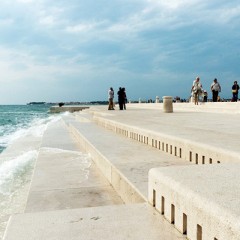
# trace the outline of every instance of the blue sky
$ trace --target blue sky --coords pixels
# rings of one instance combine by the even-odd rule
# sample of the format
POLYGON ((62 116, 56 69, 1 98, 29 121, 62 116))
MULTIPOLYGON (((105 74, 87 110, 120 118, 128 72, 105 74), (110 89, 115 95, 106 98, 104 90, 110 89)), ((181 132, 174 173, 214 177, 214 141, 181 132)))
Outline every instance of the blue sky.
POLYGON ((192 82, 196 76, 200 76, 204 88, 210 93, 210 85, 216 76, 222 87, 221 97, 231 98, 231 87, 234 80, 240 81, 240 29, 240 2, 236 0, 229 1, 223 0, 116 0, 15 0, 1 0, 0 11, 0 104, 26 103, 32 101, 45 101, 49 102, 106 100, 109 87, 113 87, 117 91, 118 87, 122 86, 126 87, 128 98, 134 100, 139 98, 148 99, 166 95, 177 96, 184 98, 189 98, 192 82))

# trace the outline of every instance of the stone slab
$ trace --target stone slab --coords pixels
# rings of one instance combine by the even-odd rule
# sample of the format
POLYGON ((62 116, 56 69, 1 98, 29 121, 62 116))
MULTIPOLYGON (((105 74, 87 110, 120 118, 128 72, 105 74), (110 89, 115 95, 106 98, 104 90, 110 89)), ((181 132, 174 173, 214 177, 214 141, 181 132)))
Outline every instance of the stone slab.
POLYGON ((240 178, 239 174, 240 168, 240 164, 223 164, 219 165, 185 166, 170 168, 161 168, 151 169, 149 175, 149 200, 170 222, 174 221, 175 226, 182 232, 185 227, 188 239, 202 239, 206 240, 217 239, 228 239, 235 240, 240 239, 240 218, 239 220, 240 211, 239 207, 240 203, 240 178), (187 216, 187 225, 183 223, 183 215, 187 216), (198 238, 198 233, 200 227, 202 238, 198 238), (164 197, 164 204, 162 199, 164 197))
POLYGON ((72 188, 77 188, 88 178, 89 170, 92 161, 90 157, 84 160, 80 151, 70 151, 55 149, 46 149, 41 148, 36 165, 32 182, 31 187, 31 191, 36 191, 57 189, 72 188))
POLYGON ((49 124, 42 138, 41 147, 42 148, 49 148, 65 150, 70 151, 79 151, 79 147, 77 146, 76 142, 69 132, 66 128, 64 121, 62 121, 62 117, 58 117, 60 118, 56 121, 49 124))
POLYGON ((148 204, 144 203, 145 204, 140 204, 117 206, 111 206, 91 208, 55 211, 51 212, 33 213, 12 216, 10 221, 11 227, 7 229, 4 240, 44 240, 42 239, 49 240, 90 240, 94 239, 105 240, 127 240, 145 239, 158 240, 176 240, 185 239, 176 229, 172 228, 170 224, 165 220, 148 204))
POLYGON ((123 204, 122 200, 112 188, 107 180, 96 167, 92 160, 90 155, 81 152, 75 138, 71 134, 66 127, 66 125, 61 119, 49 125, 44 134, 41 145, 32 180, 25 212, 34 212, 87 207, 107 205, 118 204, 123 204))
POLYGON ((123 204, 122 200, 116 193, 109 184, 104 186, 90 187, 82 187, 71 189, 60 189, 45 191, 32 191, 28 198, 28 203, 24 213, 33 212, 46 211, 50 211, 66 209, 83 208, 99 206, 114 205, 123 204))

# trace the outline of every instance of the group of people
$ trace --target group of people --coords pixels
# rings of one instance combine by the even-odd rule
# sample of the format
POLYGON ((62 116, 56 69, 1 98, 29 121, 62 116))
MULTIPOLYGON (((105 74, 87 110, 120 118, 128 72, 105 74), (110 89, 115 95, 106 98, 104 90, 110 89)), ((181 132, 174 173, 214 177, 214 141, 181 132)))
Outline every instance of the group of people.
MULTIPOLYGON (((200 81, 200 77, 197 77, 193 82, 193 84, 191 89, 192 95, 193 93, 194 101, 195 105, 198 105, 199 96, 203 96, 203 99, 206 103, 207 99, 207 91, 203 89, 202 85, 200 81)), ((212 101, 215 102, 219 101, 219 94, 221 91, 221 87, 217 79, 215 78, 213 81, 213 82, 210 87, 212 94, 212 101)), ((238 100, 238 96, 239 86, 236 80, 234 83, 232 87, 232 100, 233 102, 237 102, 238 100)))
MULTIPOLYGON (((118 102, 120 111, 121 110, 126 110, 126 106, 127 100, 126 91, 124 87, 119 87, 119 89, 117 93, 118 97, 118 102)), ((109 101, 108 110, 115 110, 114 107, 114 91, 112 87, 111 86, 108 92, 108 99, 109 101)))
MULTIPOLYGON (((195 105, 198 105, 199 97, 202 96, 204 102, 207 102, 208 95, 206 90, 203 90, 202 83, 201 85, 200 77, 197 77, 193 82, 192 89, 191 87, 192 96, 194 97, 194 101, 195 105)), ((210 87, 212 94, 212 101, 215 102, 219 101, 220 97, 219 98, 219 94, 221 91, 221 86, 217 79, 218 78, 215 78, 212 83, 210 87)), ((119 87, 119 89, 117 93, 118 97, 118 102, 120 111, 121 110, 126 110, 126 106, 127 100, 126 91, 124 87, 119 87)), ((111 86, 108 92, 108 99, 109 101, 108 110, 115 110, 114 107, 114 91, 112 87, 111 86)), ((232 87, 232 101, 237 103, 238 99, 239 86, 237 82, 238 81, 234 81, 234 83, 232 87)))

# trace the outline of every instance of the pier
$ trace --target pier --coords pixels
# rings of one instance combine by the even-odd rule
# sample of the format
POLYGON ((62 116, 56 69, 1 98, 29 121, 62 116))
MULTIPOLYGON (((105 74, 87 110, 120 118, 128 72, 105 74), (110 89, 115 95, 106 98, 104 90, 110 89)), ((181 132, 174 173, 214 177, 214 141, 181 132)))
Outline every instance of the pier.
POLYGON ((127 110, 119 111, 116 106, 114 111, 108 111, 106 106, 93 106, 74 111, 70 114, 62 116, 60 120, 49 125, 43 136, 24 212, 11 216, 3 240, 51 240, 55 239, 62 240, 92 239, 107 240, 137 240, 141 239, 152 240, 177 240, 181 239, 204 240, 240 240, 240 221, 239 216, 240 194, 240 178, 239 174, 240 162, 239 136, 240 130, 239 118, 240 114, 240 103, 207 103, 196 106, 191 103, 173 103, 173 112, 164 112, 162 103, 140 104, 127 104, 127 110), (78 154, 86 154, 86 165, 84 169, 77 159, 78 154))
POLYGON ((64 105, 66 106, 62 105, 64 106, 54 106, 50 107, 50 113, 57 113, 68 112, 72 113, 77 111, 81 111, 85 109, 87 109, 90 107, 88 106, 69 105, 64 105))

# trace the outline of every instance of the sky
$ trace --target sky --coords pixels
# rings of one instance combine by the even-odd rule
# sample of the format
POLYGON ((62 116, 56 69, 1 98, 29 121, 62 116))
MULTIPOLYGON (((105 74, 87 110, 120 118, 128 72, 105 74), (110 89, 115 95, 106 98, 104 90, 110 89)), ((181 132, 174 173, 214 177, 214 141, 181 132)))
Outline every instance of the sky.
POLYGON ((203 86, 208 92, 211 98, 210 85, 216 77, 222 87, 221 98, 231 98, 231 87, 235 80, 240 82, 240 0, 136 0, 0 0, 0 104, 23 104, 34 101, 57 102, 82 101, 103 101, 108 99, 107 91, 111 87, 115 88, 115 96, 119 87, 125 87, 128 100, 153 99, 157 96, 179 96, 183 98, 189 98, 193 80, 199 75, 203 86))

